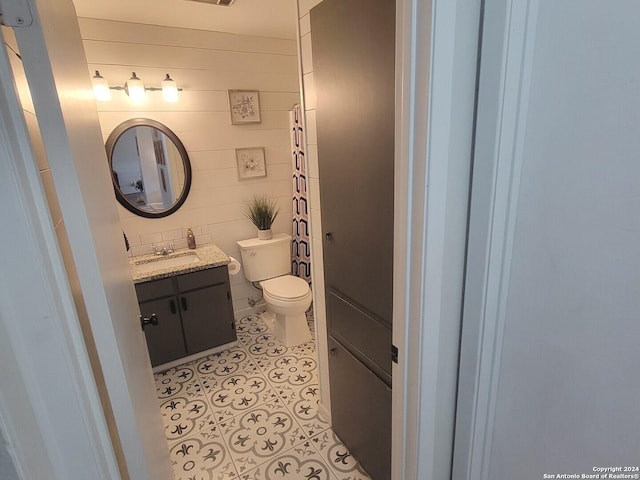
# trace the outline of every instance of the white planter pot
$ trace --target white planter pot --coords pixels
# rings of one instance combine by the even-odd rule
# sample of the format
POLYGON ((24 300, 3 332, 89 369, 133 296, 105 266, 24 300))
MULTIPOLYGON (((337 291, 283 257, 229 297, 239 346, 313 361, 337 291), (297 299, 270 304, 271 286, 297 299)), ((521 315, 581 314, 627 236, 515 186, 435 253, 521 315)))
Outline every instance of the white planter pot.
POLYGON ((273 236, 271 228, 267 230, 258 230, 258 239, 261 240, 268 240, 272 239, 273 236))

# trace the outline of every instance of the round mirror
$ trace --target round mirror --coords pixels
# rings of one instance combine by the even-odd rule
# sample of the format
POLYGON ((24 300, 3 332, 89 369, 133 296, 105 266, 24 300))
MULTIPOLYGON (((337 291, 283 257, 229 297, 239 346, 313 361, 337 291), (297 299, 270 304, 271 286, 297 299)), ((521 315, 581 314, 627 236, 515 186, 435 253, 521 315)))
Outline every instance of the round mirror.
POLYGON ((149 218, 165 217, 177 211, 187 198, 191 184, 191 167, 187 153, 182 143, 174 133, 164 125, 154 120, 140 118, 126 121, 116 127, 107 139, 106 146, 116 197, 119 202, 130 211, 138 215, 149 218))

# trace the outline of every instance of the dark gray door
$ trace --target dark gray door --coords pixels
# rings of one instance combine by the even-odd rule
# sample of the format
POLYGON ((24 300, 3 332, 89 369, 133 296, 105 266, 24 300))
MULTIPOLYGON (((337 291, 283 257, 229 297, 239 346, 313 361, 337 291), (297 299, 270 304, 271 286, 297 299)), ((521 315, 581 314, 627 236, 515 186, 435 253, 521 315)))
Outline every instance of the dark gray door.
POLYGON ((227 286, 229 284, 221 284, 179 295, 187 351, 191 354, 206 350, 215 346, 225 344, 236 340, 236 336, 233 323, 233 317, 231 301, 227 286))
POLYGON ((330 362, 331 404, 334 430, 357 457, 374 480, 390 479, 391 383, 391 358, 393 238, 395 1, 391 0, 325 0, 311 10, 311 31, 314 73, 317 95, 317 125, 328 329, 332 356, 330 362))
POLYGON ((156 313, 158 320, 158 325, 147 325, 144 330, 150 358, 152 366, 160 365, 186 356, 186 351, 180 315, 178 312, 177 300, 176 296, 143 302, 140 303, 141 314, 147 318, 156 313))

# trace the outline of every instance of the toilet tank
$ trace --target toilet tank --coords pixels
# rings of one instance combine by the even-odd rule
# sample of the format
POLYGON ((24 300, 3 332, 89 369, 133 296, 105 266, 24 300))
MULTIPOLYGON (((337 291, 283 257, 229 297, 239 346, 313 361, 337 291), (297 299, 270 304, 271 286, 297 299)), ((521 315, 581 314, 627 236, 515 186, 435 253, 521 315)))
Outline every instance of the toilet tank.
POLYGON ((249 281, 254 282, 289 274, 291 273, 291 236, 286 234, 275 234, 271 240, 260 240, 256 238, 238 241, 237 244, 240 248, 242 261, 244 269, 245 276, 249 281))

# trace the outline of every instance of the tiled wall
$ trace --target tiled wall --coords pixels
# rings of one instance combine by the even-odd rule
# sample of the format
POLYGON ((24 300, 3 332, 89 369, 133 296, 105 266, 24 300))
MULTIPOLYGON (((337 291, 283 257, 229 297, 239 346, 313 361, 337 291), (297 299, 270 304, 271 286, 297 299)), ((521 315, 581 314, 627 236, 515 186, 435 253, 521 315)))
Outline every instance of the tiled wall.
MULTIPOLYGON (((273 229, 275 233, 291 233, 291 165, 288 112, 293 105, 300 102, 297 47, 297 41, 177 28, 80 18, 80 26, 90 71, 97 70, 113 85, 123 84, 133 71, 149 86, 158 86, 168 72, 183 90, 178 103, 170 104, 163 101, 159 92, 148 94, 144 105, 135 105, 121 92, 113 91, 111 102, 98 102, 98 112, 104 138, 120 123, 134 117, 151 118, 165 124, 178 135, 188 152, 192 166, 193 178, 190 194, 183 206, 175 214, 159 219, 148 219, 134 215, 118 205, 122 225, 132 248, 131 254, 151 253, 151 244, 165 245, 172 241, 179 247, 186 247, 186 229, 192 227, 198 244, 215 242, 223 251, 241 260, 236 241, 257 236, 255 228, 244 216, 244 202, 255 193, 268 195, 278 200, 280 212, 273 229), (226 89, 259 89, 262 124, 231 125, 226 89), (267 177, 249 180, 237 180, 235 148, 265 146, 267 177)), ((258 298, 258 292, 245 280, 242 272, 232 278, 232 293, 237 317, 247 312, 249 297, 258 298)))

